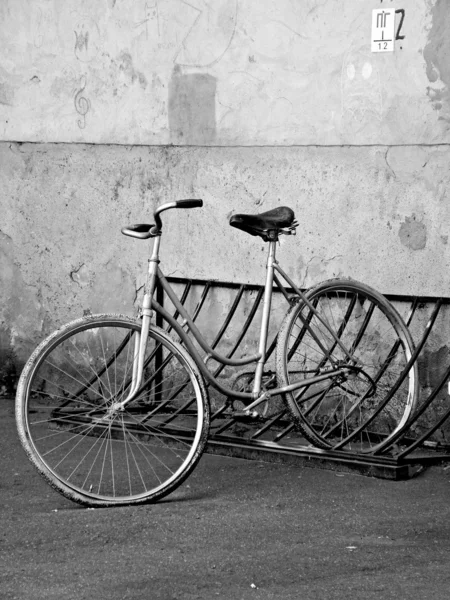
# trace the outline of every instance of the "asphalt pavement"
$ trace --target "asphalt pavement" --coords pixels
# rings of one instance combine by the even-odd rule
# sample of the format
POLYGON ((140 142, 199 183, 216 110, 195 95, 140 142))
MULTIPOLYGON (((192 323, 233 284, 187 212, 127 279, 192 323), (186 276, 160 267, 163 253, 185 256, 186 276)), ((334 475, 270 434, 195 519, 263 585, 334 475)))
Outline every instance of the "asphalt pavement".
POLYGON ((122 600, 129 599, 170 600, 218 599, 229 600, 390 600, 448 600, 450 596, 450 468, 443 465, 426 470, 413 480, 397 482, 316 469, 204 455, 191 478, 168 498, 154 505, 93 510, 84 508, 63 498, 42 480, 21 449, 15 428, 12 400, 0 399, 0 600, 122 600))

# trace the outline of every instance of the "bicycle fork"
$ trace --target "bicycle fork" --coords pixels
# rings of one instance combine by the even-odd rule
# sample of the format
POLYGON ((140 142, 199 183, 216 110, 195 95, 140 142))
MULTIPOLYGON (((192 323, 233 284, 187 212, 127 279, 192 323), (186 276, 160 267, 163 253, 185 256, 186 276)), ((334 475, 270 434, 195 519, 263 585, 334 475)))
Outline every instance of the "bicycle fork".
POLYGON ((157 236, 154 240, 152 255, 149 261, 146 286, 141 311, 141 330, 135 334, 135 338, 133 362, 132 378, 130 390, 126 398, 119 402, 115 402, 111 407, 111 412, 122 411, 127 404, 132 401, 138 392, 142 382, 143 376, 145 355, 152 312, 151 304, 156 284, 156 279, 159 260, 159 250, 161 237, 157 236))

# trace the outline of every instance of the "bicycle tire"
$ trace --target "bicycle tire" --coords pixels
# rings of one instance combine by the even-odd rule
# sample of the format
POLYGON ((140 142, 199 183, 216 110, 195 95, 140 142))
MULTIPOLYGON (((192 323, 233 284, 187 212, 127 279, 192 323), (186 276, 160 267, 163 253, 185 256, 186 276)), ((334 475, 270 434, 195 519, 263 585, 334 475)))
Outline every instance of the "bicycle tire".
POLYGON ((185 349, 171 339, 162 329, 151 326, 146 350, 143 382, 136 397, 122 411, 108 410, 113 402, 125 398, 130 387, 135 351, 135 341, 140 330, 140 322, 122 315, 92 315, 70 322, 52 334, 38 346, 28 361, 21 375, 16 396, 16 422, 21 443, 31 461, 50 485, 71 500, 92 507, 138 504, 157 501, 176 489, 193 470, 201 456, 208 436, 210 413, 208 393, 200 371, 185 349))
MULTIPOLYGON (((335 279, 324 282, 309 290, 306 297, 348 350, 355 361, 355 367, 346 378, 329 379, 281 394, 296 427, 312 444, 325 449, 345 449, 363 453, 372 453, 386 448, 393 436, 405 428, 416 407, 418 392, 418 373, 417 362, 413 365, 397 391, 389 398, 389 394, 414 351, 414 345, 409 331, 397 311, 386 298, 365 284, 350 280, 335 279)), ((277 347, 277 376, 280 387, 320 374, 333 365, 344 365, 349 363, 344 351, 304 301, 298 297, 284 318, 279 333, 277 347)))

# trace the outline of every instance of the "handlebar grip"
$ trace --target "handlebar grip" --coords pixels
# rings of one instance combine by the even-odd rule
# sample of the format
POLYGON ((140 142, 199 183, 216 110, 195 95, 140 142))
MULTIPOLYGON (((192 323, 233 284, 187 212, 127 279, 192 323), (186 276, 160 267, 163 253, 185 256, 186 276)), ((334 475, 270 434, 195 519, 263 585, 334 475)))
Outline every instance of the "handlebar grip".
POLYGON ((186 209, 190 208, 201 207, 203 206, 203 200, 201 199, 186 199, 184 200, 180 200, 175 202, 176 206, 176 208, 186 209))

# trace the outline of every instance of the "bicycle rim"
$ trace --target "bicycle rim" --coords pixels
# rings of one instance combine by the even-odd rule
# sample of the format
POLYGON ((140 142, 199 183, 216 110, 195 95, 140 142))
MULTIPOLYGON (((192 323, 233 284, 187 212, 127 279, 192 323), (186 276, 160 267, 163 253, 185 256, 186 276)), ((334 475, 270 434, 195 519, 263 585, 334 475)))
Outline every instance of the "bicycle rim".
POLYGON ((410 334, 394 307, 382 296, 367 286, 352 281, 332 281, 321 284, 308 293, 308 300, 312 303, 320 318, 302 300, 290 309, 281 328, 277 359, 279 375, 282 385, 298 382, 322 373, 331 367, 351 365, 353 360, 353 366, 344 377, 337 377, 304 387, 284 396, 292 417, 305 436, 316 445, 323 448, 345 449, 364 453, 376 451, 386 447, 392 437, 405 427, 415 407, 418 387, 417 366, 413 366, 397 391, 390 394, 412 354, 413 346, 410 334), (323 321, 332 329, 339 342, 329 332, 323 321))
POLYGON ((203 381, 194 363, 182 348, 158 328, 151 328, 146 349, 143 382, 136 397, 120 411, 110 409, 113 404, 124 399, 130 390, 137 338, 141 329, 135 321, 120 317, 101 316, 81 319, 65 327, 42 344, 30 359, 19 384, 17 400, 17 422, 22 443, 30 458, 51 485, 71 499, 85 504, 98 506, 133 504, 158 500, 176 488, 192 470, 200 457, 206 441, 209 422, 209 406, 203 381))

